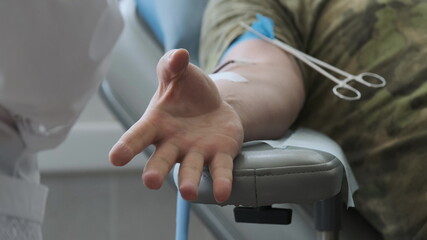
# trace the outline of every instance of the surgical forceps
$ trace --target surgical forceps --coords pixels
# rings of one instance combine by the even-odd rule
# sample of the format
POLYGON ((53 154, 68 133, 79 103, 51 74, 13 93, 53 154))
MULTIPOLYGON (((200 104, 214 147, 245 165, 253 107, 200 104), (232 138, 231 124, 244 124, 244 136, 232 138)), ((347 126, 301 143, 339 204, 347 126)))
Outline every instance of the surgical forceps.
POLYGON ((286 44, 275 38, 270 38, 260 33, 248 25, 243 22, 239 22, 242 26, 262 39, 277 46, 287 52, 291 54, 332 81, 336 83, 332 90, 335 95, 342 99, 347 100, 357 100, 361 98, 361 92, 347 83, 353 80, 362 84, 368 87, 374 88, 378 88, 386 86, 386 80, 381 76, 377 74, 368 72, 361 73, 357 75, 351 74, 322 61, 304 53, 286 44), (344 77, 342 81, 325 70, 325 69, 335 73, 344 77), (377 82, 372 82, 367 80, 369 79, 373 79, 377 82), (344 90, 351 92, 346 94, 344 90), (339 92, 343 91, 344 93, 339 92))

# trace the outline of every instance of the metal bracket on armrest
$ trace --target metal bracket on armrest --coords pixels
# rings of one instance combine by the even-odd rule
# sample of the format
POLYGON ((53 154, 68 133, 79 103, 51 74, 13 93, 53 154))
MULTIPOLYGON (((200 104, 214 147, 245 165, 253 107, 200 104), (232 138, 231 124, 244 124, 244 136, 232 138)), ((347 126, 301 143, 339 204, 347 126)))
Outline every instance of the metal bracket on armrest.
POLYGON ((234 210, 235 221, 242 223, 247 223, 270 224, 278 224, 287 225, 291 223, 292 217, 292 209, 273 208, 270 206, 266 206, 264 207, 235 207, 234 210))
POLYGON ((314 215, 315 227, 317 231, 317 240, 335 240, 339 239, 339 232, 341 229, 341 217, 342 199, 341 192, 336 195, 330 198, 324 200, 316 201, 314 204, 314 215))

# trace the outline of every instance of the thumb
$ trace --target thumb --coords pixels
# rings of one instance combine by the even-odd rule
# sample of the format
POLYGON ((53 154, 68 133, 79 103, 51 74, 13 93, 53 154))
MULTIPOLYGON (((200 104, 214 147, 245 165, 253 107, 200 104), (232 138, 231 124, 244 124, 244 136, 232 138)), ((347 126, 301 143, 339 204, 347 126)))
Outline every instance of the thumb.
POLYGON ((157 66, 157 73, 160 84, 167 84, 177 78, 184 73, 187 69, 189 65, 189 54, 187 50, 183 49, 175 49, 169 51, 163 55, 159 62, 157 66))

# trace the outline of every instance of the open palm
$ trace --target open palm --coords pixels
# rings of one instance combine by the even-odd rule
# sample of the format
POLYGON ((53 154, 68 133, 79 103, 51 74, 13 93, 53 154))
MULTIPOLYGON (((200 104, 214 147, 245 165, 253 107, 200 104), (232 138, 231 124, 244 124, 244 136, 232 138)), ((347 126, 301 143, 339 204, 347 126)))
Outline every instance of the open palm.
POLYGON ((121 166, 126 164, 137 154, 151 144, 156 145, 156 150, 147 163, 144 169, 143 176, 144 183, 148 188, 155 189, 160 188, 166 176, 176 162, 180 162, 179 183, 179 189, 184 199, 193 200, 197 198, 198 188, 203 166, 208 165, 213 179, 215 199, 219 202, 227 200, 231 192, 233 160, 239 151, 243 140, 243 128, 240 118, 230 105, 222 100, 215 85, 208 76, 195 66, 189 63, 189 56, 186 50, 180 49, 168 52, 160 59, 157 69, 159 81, 159 86, 146 111, 139 121, 124 134, 112 149, 110 153, 110 161, 115 165, 121 166))

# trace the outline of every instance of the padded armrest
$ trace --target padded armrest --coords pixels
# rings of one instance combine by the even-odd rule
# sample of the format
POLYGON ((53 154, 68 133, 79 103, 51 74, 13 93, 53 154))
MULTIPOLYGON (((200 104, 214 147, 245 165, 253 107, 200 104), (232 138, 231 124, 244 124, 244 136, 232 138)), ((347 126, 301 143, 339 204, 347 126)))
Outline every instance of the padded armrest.
MULTIPOLYGON (((259 144, 254 146, 245 147, 235 160, 233 172, 233 186, 230 198, 221 205, 235 205, 251 207, 264 206, 281 203, 294 203, 311 202, 326 199, 335 195, 341 190, 344 171, 342 164, 335 156, 325 152, 302 148, 293 147, 289 147, 285 149, 274 149, 267 145, 263 144, 259 144)), ((197 203, 217 204, 213 196, 212 181, 208 169, 205 168, 200 183, 198 200, 193 202, 197 203)), ((176 165, 174 172, 175 182, 176 182, 179 165, 176 165)))

